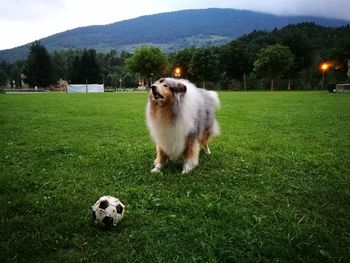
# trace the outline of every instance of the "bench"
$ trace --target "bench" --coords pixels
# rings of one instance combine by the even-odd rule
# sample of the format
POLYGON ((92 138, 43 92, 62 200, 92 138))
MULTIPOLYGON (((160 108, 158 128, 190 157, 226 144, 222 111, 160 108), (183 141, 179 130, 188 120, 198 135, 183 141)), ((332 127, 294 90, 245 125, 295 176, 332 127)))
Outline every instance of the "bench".
POLYGON ((336 84, 336 92, 350 92, 350 84, 336 84))

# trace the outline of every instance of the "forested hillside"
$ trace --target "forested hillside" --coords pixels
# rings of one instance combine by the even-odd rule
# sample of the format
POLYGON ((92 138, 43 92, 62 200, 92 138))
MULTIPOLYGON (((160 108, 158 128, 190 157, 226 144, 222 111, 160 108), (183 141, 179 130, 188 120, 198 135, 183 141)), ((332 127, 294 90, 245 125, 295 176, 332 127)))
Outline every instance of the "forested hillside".
POLYGON ((301 23, 296 25, 289 25, 281 29, 275 29, 271 31, 254 31, 228 43, 217 47, 186 48, 172 53, 166 54, 156 47, 150 45, 139 48, 132 54, 124 51, 119 53, 113 50, 107 53, 98 52, 94 49, 75 50, 71 49, 61 50, 46 54, 45 46, 36 41, 31 47, 31 51, 24 61, 19 61, 15 63, 1 62, 0 67, 0 80, 1 84, 15 83, 15 87, 21 87, 22 81, 27 82, 31 88, 36 85, 44 87, 49 83, 54 84, 60 79, 64 79, 71 83, 84 83, 88 82, 103 83, 107 86, 113 88, 122 86, 128 88, 136 87, 141 77, 148 82, 162 76, 172 76, 175 67, 179 67, 181 71, 181 77, 186 78, 208 88, 231 89, 267 89, 274 80, 276 89, 319 89, 326 88, 327 84, 343 83, 348 81, 347 72, 347 61, 350 57, 350 25, 335 28, 319 26, 313 23, 301 23), (326 62, 328 67, 323 81, 320 64, 326 62), (34 72, 40 72, 45 79, 39 76, 32 76, 34 72), (46 81, 38 83, 40 79, 46 81))
MULTIPOLYGON (((117 51, 125 50, 130 52, 142 44, 152 44, 160 47, 163 51, 168 53, 188 47, 218 46, 228 42, 231 40, 256 30, 272 31, 275 28, 279 29, 290 24, 294 24, 302 22, 313 22, 319 25, 330 27, 345 25, 350 21, 302 16, 279 16, 242 10, 228 9, 216 9, 188 10, 165 13, 140 17, 111 24, 83 27, 56 34, 41 40, 41 43, 51 52, 64 49, 94 49, 100 52, 108 52, 113 49, 117 51)), ((25 58, 29 50, 30 44, 9 50, 0 51, 0 61, 3 60, 10 62, 25 58)))

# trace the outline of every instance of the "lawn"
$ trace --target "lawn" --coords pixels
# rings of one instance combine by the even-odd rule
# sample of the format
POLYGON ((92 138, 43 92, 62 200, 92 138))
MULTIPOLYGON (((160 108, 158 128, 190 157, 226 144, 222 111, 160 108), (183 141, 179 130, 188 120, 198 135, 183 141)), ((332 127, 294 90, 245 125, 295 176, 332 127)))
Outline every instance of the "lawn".
POLYGON ((350 262, 350 94, 332 94, 324 92, 271 92, 223 93, 219 95, 223 103, 218 113, 222 134, 212 140, 210 157, 201 152, 200 165, 189 174, 181 175, 181 160, 170 161, 160 174, 150 174, 156 151, 146 128, 144 111, 147 98, 145 93, 61 94, 0 94, 0 221, 0 262, 272 262, 350 262), (109 194, 120 198, 127 208, 123 221, 116 228, 106 229, 95 226, 91 216, 91 206, 100 196, 109 194))

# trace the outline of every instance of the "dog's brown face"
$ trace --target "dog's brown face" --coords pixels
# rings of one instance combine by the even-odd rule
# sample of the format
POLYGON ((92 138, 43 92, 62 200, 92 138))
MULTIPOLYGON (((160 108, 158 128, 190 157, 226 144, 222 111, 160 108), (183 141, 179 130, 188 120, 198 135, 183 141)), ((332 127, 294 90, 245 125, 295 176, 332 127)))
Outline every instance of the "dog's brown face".
POLYGON ((163 78, 151 85, 150 91, 149 91, 152 102, 156 103, 161 106, 165 106, 171 104, 176 94, 180 94, 182 95, 186 93, 186 86, 171 79, 163 78))

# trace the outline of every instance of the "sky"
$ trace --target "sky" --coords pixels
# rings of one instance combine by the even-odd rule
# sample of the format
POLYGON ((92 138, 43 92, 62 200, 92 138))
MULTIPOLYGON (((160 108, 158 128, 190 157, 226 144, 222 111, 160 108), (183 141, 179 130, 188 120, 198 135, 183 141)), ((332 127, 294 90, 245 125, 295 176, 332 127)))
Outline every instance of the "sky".
POLYGON ((258 11, 278 15, 309 15, 350 20, 350 0, 188 0, 184 1, 174 0, 0 0, 0 50, 7 49, 26 44, 54 34, 78 27, 93 25, 100 25, 107 24, 144 15, 188 9, 195 9, 216 7, 217 8, 231 8, 258 11))

